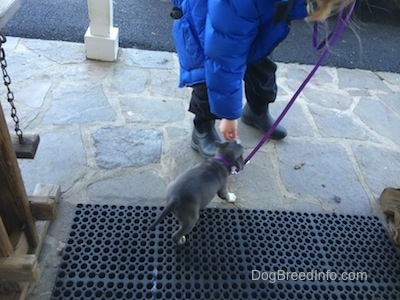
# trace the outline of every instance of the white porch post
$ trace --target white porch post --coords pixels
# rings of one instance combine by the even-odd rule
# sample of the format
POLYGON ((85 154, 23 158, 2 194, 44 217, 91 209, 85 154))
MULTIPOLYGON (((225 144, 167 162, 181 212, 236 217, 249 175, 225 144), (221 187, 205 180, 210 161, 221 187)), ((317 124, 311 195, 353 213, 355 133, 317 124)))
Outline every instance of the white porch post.
POLYGON ((86 58, 105 61, 115 61, 117 57, 119 42, 119 29, 114 27, 113 26, 113 0, 88 0, 88 7, 90 23, 84 37, 86 52, 86 58))

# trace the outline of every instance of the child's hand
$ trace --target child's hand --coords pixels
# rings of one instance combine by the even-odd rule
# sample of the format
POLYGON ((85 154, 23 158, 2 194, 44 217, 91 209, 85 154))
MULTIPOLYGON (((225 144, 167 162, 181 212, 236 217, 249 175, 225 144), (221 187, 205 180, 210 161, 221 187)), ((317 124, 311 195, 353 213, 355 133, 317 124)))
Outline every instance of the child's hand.
POLYGON ((237 120, 234 120, 222 119, 220 123, 220 124, 219 128, 222 134, 226 141, 227 140, 234 139, 238 139, 237 128, 238 125, 237 120))

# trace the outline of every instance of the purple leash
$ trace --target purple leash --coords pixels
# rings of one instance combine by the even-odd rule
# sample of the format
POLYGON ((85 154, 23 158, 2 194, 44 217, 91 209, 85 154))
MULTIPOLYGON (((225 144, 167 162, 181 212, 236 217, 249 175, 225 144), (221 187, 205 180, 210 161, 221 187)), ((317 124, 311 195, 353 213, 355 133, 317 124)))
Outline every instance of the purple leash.
MULTIPOLYGON (((354 0, 347 14, 343 20, 342 18, 343 12, 343 8, 341 8, 338 16, 338 20, 335 26, 334 30, 324 41, 317 45, 317 25, 315 22, 314 29, 314 35, 313 39, 314 47, 317 50, 322 49, 325 44, 326 47, 320 58, 312 70, 294 94, 293 96, 282 112, 269 129, 261 140, 249 155, 244 159, 244 165, 250 162, 250 160, 267 140, 268 140, 272 133, 284 117, 291 107, 299 95, 308 83, 327 56, 334 44, 335 44, 347 25, 354 10, 356 2, 356 0, 354 0)), ((236 170, 237 174, 240 170, 236 170)))

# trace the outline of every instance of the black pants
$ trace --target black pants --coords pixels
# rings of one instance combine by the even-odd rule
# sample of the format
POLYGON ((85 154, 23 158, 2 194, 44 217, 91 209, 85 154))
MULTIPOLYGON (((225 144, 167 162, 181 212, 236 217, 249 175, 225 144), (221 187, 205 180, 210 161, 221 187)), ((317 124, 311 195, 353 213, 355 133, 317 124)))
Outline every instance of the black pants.
MULTIPOLYGON (((275 101, 277 93, 276 77, 275 74, 277 67, 275 63, 268 58, 266 58, 259 62, 250 64, 247 67, 244 78, 245 84, 245 93, 247 101, 252 111, 257 114, 260 114, 266 110, 269 104, 275 101)), ((209 120, 218 119, 218 117, 211 113, 208 98, 207 88, 205 83, 203 83, 192 86, 192 93, 188 110, 196 115, 195 119, 199 121, 202 120, 209 120)))

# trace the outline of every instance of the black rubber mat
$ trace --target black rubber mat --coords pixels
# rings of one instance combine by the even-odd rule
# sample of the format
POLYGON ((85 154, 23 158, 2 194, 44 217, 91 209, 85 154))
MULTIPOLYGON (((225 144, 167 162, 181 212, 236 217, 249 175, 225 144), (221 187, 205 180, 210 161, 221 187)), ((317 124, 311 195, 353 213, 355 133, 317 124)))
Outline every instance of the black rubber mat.
POLYGON ((177 222, 172 215, 167 218, 153 231, 148 231, 148 227, 162 208, 143 206, 138 207, 103 205, 80 205, 77 208, 58 272, 51 299, 256 299, 400 299, 400 256, 385 228, 376 217, 302 213, 282 211, 227 209, 205 209, 194 231, 189 235, 187 244, 182 248, 175 247, 170 240, 171 233, 177 229, 177 222))

